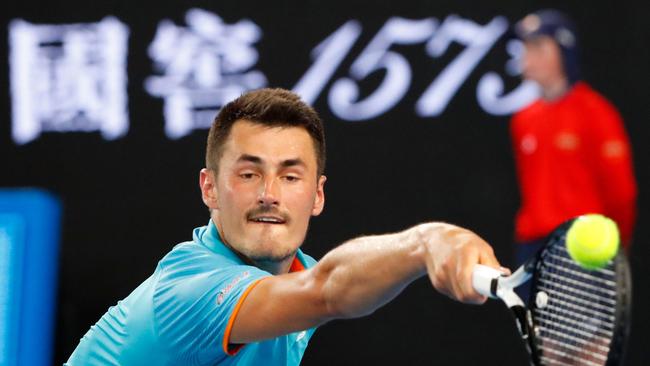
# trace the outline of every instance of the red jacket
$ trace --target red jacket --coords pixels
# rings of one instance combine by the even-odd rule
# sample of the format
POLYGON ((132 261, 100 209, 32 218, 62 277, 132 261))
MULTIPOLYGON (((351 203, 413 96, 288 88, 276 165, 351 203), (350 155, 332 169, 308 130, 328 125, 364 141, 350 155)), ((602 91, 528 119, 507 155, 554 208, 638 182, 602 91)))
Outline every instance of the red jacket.
POLYGON ((628 243, 631 237, 636 214, 636 198, 637 190, 634 175, 629 141, 619 114, 609 102, 583 82, 578 82, 562 99, 552 102, 538 100, 513 116, 511 127, 522 204, 517 214, 515 227, 517 241, 522 242, 543 238, 562 222, 577 215, 588 213, 601 213, 613 219, 618 223, 624 243, 628 243))

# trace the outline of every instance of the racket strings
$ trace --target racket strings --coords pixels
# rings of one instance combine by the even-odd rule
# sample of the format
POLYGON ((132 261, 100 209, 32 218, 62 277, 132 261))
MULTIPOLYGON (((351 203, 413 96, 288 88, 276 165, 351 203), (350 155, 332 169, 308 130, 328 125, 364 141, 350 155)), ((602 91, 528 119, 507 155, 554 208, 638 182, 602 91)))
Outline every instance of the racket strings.
POLYGON ((566 250, 563 237, 558 237, 555 243, 550 244, 540 256, 537 266, 537 274, 533 287, 531 302, 534 304, 532 312, 536 328, 537 344, 540 360, 543 365, 574 365, 601 366, 606 364, 616 322, 617 294, 616 272, 612 263, 602 269, 594 271, 585 270, 573 261, 566 250))

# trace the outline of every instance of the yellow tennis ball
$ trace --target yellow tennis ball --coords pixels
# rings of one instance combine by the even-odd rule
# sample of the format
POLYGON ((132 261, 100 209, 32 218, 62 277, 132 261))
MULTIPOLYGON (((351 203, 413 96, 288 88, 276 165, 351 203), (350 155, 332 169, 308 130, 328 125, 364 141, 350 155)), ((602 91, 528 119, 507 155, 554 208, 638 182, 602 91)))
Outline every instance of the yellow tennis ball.
POLYGON ((587 214, 576 218, 567 232, 566 241, 566 245, 568 252, 574 261, 586 269, 593 270, 603 267, 617 254, 620 240, 618 227, 614 221, 602 215, 596 214, 587 214))

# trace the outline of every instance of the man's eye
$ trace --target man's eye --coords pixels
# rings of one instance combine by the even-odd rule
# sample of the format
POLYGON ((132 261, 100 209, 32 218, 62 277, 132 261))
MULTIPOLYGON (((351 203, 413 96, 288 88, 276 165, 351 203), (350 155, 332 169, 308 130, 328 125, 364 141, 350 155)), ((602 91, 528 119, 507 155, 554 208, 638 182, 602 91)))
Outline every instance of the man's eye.
POLYGON ((242 173, 244 174, 240 174, 240 178, 247 180, 253 179, 254 177, 254 173, 242 173))
POLYGON ((289 182, 295 182, 299 180, 300 178, 296 176, 285 176, 284 179, 289 182))

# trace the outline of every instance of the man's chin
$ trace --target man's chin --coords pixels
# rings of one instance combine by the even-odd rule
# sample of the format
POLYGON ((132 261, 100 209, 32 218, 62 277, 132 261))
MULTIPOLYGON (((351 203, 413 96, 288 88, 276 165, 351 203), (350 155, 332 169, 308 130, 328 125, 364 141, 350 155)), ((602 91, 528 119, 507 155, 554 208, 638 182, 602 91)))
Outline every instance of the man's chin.
POLYGON ((257 243, 251 247, 248 247, 252 249, 248 254, 248 258, 256 262, 277 263, 293 258, 297 252, 299 245, 293 246, 287 246, 288 240, 279 238, 258 238, 253 241, 257 243))

